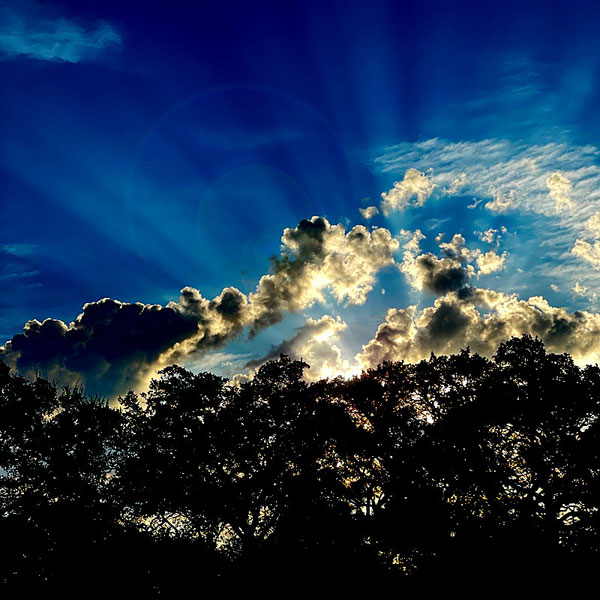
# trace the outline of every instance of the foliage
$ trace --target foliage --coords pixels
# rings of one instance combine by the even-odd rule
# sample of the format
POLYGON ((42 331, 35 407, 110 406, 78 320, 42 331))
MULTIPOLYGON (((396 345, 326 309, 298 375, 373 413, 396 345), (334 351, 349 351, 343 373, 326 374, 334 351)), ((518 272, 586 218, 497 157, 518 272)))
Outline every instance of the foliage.
POLYGON ((491 360, 469 352, 431 358, 418 364, 385 363, 350 380, 334 379, 309 384, 302 378, 306 364, 283 356, 262 366, 253 379, 237 386, 210 373, 195 374, 176 366, 165 368, 141 396, 131 391, 116 404, 41 380, 27 381, 0 363, 0 509, 3 540, 0 581, 7 591, 55 589, 64 593, 93 581, 96 589, 109 591, 117 579, 121 590, 171 596, 210 582, 246 586, 258 576, 274 585, 300 581, 357 582, 378 578, 404 584, 436 576, 441 581, 464 576, 473 582, 495 577, 583 576, 598 561, 600 369, 577 367, 568 355, 548 354, 540 341, 525 335, 502 344, 491 360))

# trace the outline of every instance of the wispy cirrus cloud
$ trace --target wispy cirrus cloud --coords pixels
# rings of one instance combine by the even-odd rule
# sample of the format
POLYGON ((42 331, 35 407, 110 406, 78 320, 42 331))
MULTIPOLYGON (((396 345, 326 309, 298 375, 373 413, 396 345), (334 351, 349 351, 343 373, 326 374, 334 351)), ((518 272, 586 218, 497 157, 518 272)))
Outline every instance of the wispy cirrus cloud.
POLYGON ((50 15, 44 7, 32 2, 17 2, 19 3, 0 6, 0 58, 5 60, 20 57, 48 61, 75 63, 93 60, 109 48, 121 46, 122 42, 120 34, 106 21, 98 21, 94 23, 79 23, 61 16, 50 15))
POLYGON ((0 252, 20 257, 27 256, 34 254, 38 247, 36 244, 20 242, 0 245, 0 252))
MULTIPOLYGON (((376 172, 393 173, 405 177, 405 171, 419 170, 430 174, 430 187, 435 187, 438 195, 454 195, 459 191, 455 183, 460 180, 460 196, 476 196, 497 204, 490 210, 508 208, 550 216, 557 214, 557 197, 561 204, 569 205, 579 221, 590 216, 600 200, 600 168, 597 163, 600 156, 600 150, 594 146, 578 146, 563 142, 554 142, 538 145, 532 145, 522 142, 498 139, 453 142, 436 137, 422 142, 397 144, 380 149, 372 159, 371 164, 376 172)), ((570 211, 562 211, 565 219, 570 211)))

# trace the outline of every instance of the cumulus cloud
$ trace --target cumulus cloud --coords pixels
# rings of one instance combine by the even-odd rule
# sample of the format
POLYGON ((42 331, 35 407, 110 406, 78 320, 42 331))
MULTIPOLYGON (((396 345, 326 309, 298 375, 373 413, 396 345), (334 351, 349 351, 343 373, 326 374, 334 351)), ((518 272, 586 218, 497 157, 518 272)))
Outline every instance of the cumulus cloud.
POLYGON ((479 238, 480 240, 485 242, 489 244, 495 244, 499 237, 498 230, 491 228, 483 232, 474 232, 479 238))
MULTIPOLYGON (((280 255, 272 260, 272 271, 261 278, 254 292, 247 295, 230 286, 211 300, 192 287, 183 288, 179 299, 164 306, 121 302, 107 298, 85 305, 81 314, 70 324, 54 319, 28 321, 23 331, 0 348, 0 357, 26 375, 33 376, 36 372, 64 383, 84 384, 89 391, 113 394, 143 383, 161 367, 174 362, 196 363, 246 331, 251 335, 281 320, 286 313, 299 311, 326 300, 327 292, 338 302, 362 304, 372 289, 379 269, 395 264, 393 255, 401 243, 385 229, 357 226, 348 231, 341 225, 332 225, 319 216, 284 230, 280 255)), ((600 315, 552 307, 538 295, 522 301, 515 296, 473 286, 475 278, 503 268, 507 253, 497 253, 504 228, 475 233, 481 241, 495 248, 487 252, 468 247, 464 237, 456 233, 447 243, 438 235, 439 256, 421 251, 422 231, 400 231, 404 258, 398 266, 413 288, 437 295, 433 305, 420 310, 415 306, 390 309, 372 340, 365 344, 352 365, 344 357, 338 339, 347 326, 338 316, 309 319, 295 334, 261 358, 246 363, 249 370, 282 353, 306 360, 313 368, 305 375, 309 380, 341 374, 349 375, 385 360, 417 361, 433 353, 451 353, 468 346, 474 351, 490 356, 501 342, 524 332, 541 337, 551 351, 569 352, 581 362, 600 358, 600 315)), ((588 289, 577 284, 574 293, 589 293, 588 289)))
POLYGON ((37 372, 50 379, 55 379, 64 384, 85 384, 89 391, 110 393, 134 385, 172 344, 194 334, 198 327, 198 320, 172 307, 136 303, 130 304, 106 298, 95 302, 85 304, 82 312, 70 325, 56 319, 34 320, 27 322, 21 334, 17 334, 0 349, 0 357, 24 375, 33 376, 37 372))
POLYGON ((476 257, 476 262, 478 269, 478 275, 484 275, 499 271, 504 269, 507 255, 506 250, 500 255, 492 251, 489 251, 485 253, 479 253, 476 257))
POLYGON ((403 261, 401 269, 413 287, 420 291, 425 290, 436 295, 440 295, 450 291, 456 291, 465 289, 474 273, 473 266, 464 266, 458 261, 448 257, 439 259, 432 254, 428 253, 415 257, 409 256, 403 261))
POLYGON ((402 231, 403 237, 410 237, 404 245, 403 260, 399 267, 406 277, 410 285, 417 290, 421 291, 425 290, 436 295, 465 288, 474 273, 473 267, 464 267, 462 259, 452 255, 454 239, 450 244, 439 244, 451 249, 445 258, 438 258, 430 253, 420 255, 420 241, 426 238, 419 229, 411 235, 410 232, 402 231))
POLYGON ((440 242, 439 246, 445 256, 461 262, 470 262, 473 260, 474 256, 473 252, 466 247, 466 239, 460 234, 455 234, 452 238, 450 242, 440 242))
POLYGON ((389 216, 392 212, 406 209, 409 206, 422 206, 431 195, 435 187, 435 185, 430 177, 424 173, 414 168, 409 168, 405 173, 402 181, 398 181, 393 184, 393 188, 386 192, 382 193, 382 200, 381 207, 384 215, 389 216))
POLYGON ((600 237, 600 212, 596 212, 586 221, 585 226, 587 230, 588 230, 597 237, 600 237))
POLYGON ((282 237, 282 252, 279 258, 273 260, 273 273, 262 277, 255 292, 249 296, 252 313, 251 334, 282 319, 285 312, 296 312, 312 305, 317 301, 324 302, 324 291, 329 290, 337 302, 359 305, 364 303, 375 282, 376 273, 383 268, 394 263, 393 253, 398 249, 399 243, 385 228, 374 228, 371 232, 359 224, 346 233, 342 224, 330 225, 326 218, 314 217, 310 220, 302 220, 296 229, 286 229, 282 237))
POLYGON ((492 212, 504 213, 511 209, 515 207, 516 203, 514 190, 512 190, 503 196, 503 194, 499 192, 495 192, 493 195, 493 200, 484 204, 485 208, 492 212))
POLYGON ((384 360, 403 360, 413 362, 426 358, 430 353, 447 354, 468 347, 473 351, 488 356, 494 353, 499 344, 513 336, 518 336, 524 333, 540 337, 551 352, 569 352, 578 362, 596 362, 600 357, 600 315, 583 311, 569 313, 566 309, 553 307, 542 297, 532 297, 527 300, 519 300, 516 296, 490 290, 477 288, 468 298, 461 297, 456 291, 435 299, 434 305, 419 311, 413 306, 406 308, 395 308, 388 310, 385 322, 380 325, 374 338, 367 343, 356 357, 357 364, 362 368, 372 367, 384 360))
POLYGON ((23 331, 0 348, 0 357, 22 373, 32 376, 37 372, 63 383, 85 384, 87 391, 113 393, 136 387, 158 368, 176 362, 183 362, 224 345, 247 330, 253 335, 265 328, 282 320, 286 313, 299 311, 325 300, 325 292, 329 291, 336 301, 351 304, 362 304, 373 287, 377 273, 381 268, 394 263, 393 252, 400 246, 387 229, 374 228, 371 232, 363 226, 356 226, 347 233, 342 225, 331 225, 326 219, 315 217, 302 221, 297 227, 283 230, 281 254, 272 260, 272 272, 261 277, 255 291, 247 296, 234 287, 227 287, 211 301, 191 286, 183 288, 179 300, 166 306, 124 303, 108 298, 85 305, 81 314, 70 324, 54 319, 28 321, 23 331))
POLYGON ((573 203, 570 197, 572 186, 571 182, 564 174, 559 171, 556 171, 549 176, 546 181, 550 197, 555 201, 556 211, 557 213, 562 211, 564 207, 571 209, 573 208, 573 203))
POLYGON ((188 357, 200 355, 206 351, 221 347, 231 340, 241 335, 245 327, 252 319, 247 297, 234 287, 225 288, 220 295, 210 301, 202 296, 198 290, 191 287, 186 287, 181 292, 179 302, 170 302, 167 307, 193 320, 197 325, 196 329, 191 334, 180 340, 172 340, 171 344, 154 360, 154 368, 188 360, 188 357))
POLYGON ((368 206, 370 207, 363 208, 359 208, 359 211, 361 215, 364 219, 369 220, 378 214, 379 214, 379 209, 375 206, 368 206))
POLYGON ((492 228, 482 232, 476 230, 474 233, 480 240, 496 248, 499 246, 502 239, 502 234, 506 234, 508 232, 506 227, 502 226, 499 230, 492 228))
POLYGON ((110 24, 101 21, 91 24, 78 23, 73 20, 60 17, 50 16, 43 6, 32 2, 23 2, 16 5, 5 5, 0 8, 0 58, 7 59, 22 56, 39 60, 75 63, 95 59, 108 48, 120 46, 122 42, 121 36, 110 24))
MULTIPOLYGON (((407 230, 401 229, 399 235, 400 239, 408 240, 403 244, 404 251, 415 255, 420 252, 420 242, 427 237, 418 229, 413 232, 407 230)), ((441 240, 445 234, 440 234, 436 237, 436 241, 441 240)))
POLYGON ((581 239, 577 239, 571 251, 572 254, 578 256, 592 265, 596 270, 600 270, 600 241, 595 241, 592 245, 586 241, 581 239))
MULTIPOLYGON (((418 229, 404 246, 403 260, 399 267, 406 277, 410 285, 417 290, 429 292, 436 295, 443 295, 449 292, 458 292, 461 297, 467 296, 471 293, 470 284, 473 277, 484 275, 500 270, 504 268, 507 252, 500 255, 493 251, 484 252, 478 249, 471 250, 466 245, 465 238, 460 234, 455 234, 449 242, 443 242, 440 234, 436 238, 443 256, 438 257, 431 253, 421 254, 420 241, 425 237, 418 229), (476 270, 472 263, 478 266, 476 270)), ((402 232, 406 238, 410 232, 402 232)))
MULTIPOLYGON (((468 264, 474 262, 477 267, 476 275, 478 276, 492 273, 504 269, 506 258, 508 254, 506 251, 499 255, 493 249, 485 253, 478 249, 471 250, 466 247, 466 243, 464 237, 459 234, 455 234, 450 243, 439 243, 440 248, 445 255, 455 261, 468 264)), ((496 230, 488 230, 484 235, 485 241, 489 242, 489 236, 496 230)), ((470 278, 472 272, 469 265, 466 268, 470 278)), ((499 245, 499 236, 495 237, 495 245, 499 245)))

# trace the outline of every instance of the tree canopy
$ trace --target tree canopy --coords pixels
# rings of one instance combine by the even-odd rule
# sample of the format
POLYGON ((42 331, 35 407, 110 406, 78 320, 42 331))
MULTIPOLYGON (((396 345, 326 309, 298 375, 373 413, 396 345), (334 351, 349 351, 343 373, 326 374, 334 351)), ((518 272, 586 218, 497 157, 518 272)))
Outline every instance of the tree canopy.
POLYGON ((194 374, 176 365, 162 370, 144 394, 128 393, 115 404, 41 379, 29 381, 0 364, 0 508, 3 539, 0 578, 4 590, 70 590, 82 585, 109 592, 118 580, 120 589, 166 596, 208 584, 241 585, 257 577, 274 585, 328 579, 332 584, 379 580, 402 584, 429 579, 550 578, 583 576, 599 561, 600 368, 576 366, 568 355, 547 353, 541 341, 525 335, 502 344, 491 360, 465 350, 453 356, 434 356, 417 364, 386 362, 354 378, 307 382, 302 378, 306 363, 282 356, 263 365, 251 380, 238 385, 209 373, 194 374))

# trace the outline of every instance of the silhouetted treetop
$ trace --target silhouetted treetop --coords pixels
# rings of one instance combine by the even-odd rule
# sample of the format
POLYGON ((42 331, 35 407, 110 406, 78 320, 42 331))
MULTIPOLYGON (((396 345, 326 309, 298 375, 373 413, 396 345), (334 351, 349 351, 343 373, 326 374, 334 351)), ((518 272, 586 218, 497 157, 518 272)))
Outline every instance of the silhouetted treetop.
POLYGON ((57 589, 101 578, 106 569, 115 569, 125 588, 151 596, 180 594, 195 587, 200 573, 205 581, 249 582, 258 573, 273 584, 301 580, 349 581, 356 573, 402 584, 423 578, 469 577, 471 582, 491 578, 543 577, 550 572, 582 577, 598 560, 600 500, 600 369, 596 366, 578 367, 568 355, 547 353, 541 340, 525 335, 502 344, 491 360, 466 350, 450 356, 434 356, 417 364, 386 362, 353 378, 307 382, 303 376, 307 364, 283 355, 262 365, 251 380, 236 385, 210 373, 195 374, 176 365, 162 370, 144 393, 129 392, 113 405, 73 387, 60 389, 41 378, 29 382, 0 363, 0 505, 4 538, 0 575, 5 590, 57 589))

